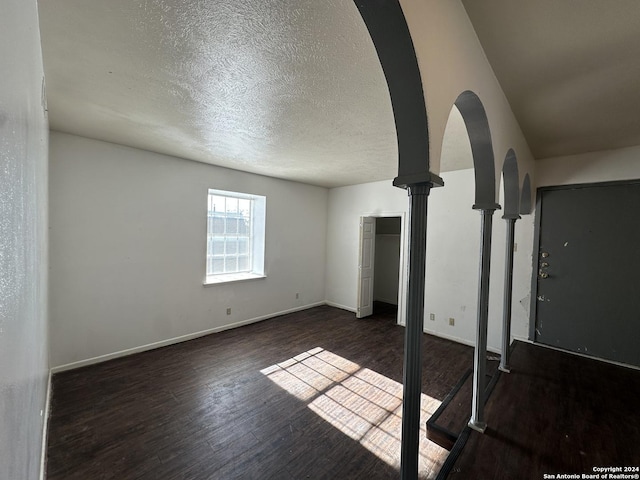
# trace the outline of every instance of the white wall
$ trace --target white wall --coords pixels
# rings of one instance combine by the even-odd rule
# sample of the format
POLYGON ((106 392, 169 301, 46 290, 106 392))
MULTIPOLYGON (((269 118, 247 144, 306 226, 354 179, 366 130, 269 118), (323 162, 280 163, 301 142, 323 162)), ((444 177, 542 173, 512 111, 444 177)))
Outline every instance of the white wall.
MULTIPOLYGON (((425 331, 470 344, 475 343, 475 334, 480 244, 480 214, 472 208, 474 196, 474 173, 472 169, 443 173, 445 187, 432 190, 429 199, 427 243, 425 318, 425 331), (456 320, 452 328, 447 322, 451 316, 456 320), (435 313, 435 321, 429 321, 429 313, 435 313)), ((391 186, 392 180, 332 189, 329 193, 329 213, 327 255, 327 301, 354 310, 357 302, 357 286, 358 225, 360 216, 388 212, 407 212, 408 199, 405 191, 391 186)), ((516 223, 516 240, 518 247, 514 260, 514 274, 512 336, 522 338, 528 337, 529 298, 533 227, 533 217, 527 216, 516 223)), ((498 211, 494 216, 490 294, 488 345, 492 350, 499 351, 502 337, 502 297, 504 277, 505 222, 498 211)))
POLYGON ((51 135, 50 159, 51 246, 51 335, 52 365, 60 366, 212 329, 219 329, 324 301, 327 198, 327 189, 235 171, 56 132, 51 135), (204 287, 206 240, 206 200, 209 187, 265 195, 267 207, 265 279, 204 287), (225 315, 228 307, 232 309, 231 316, 225 315))
POLYGON ((326 298, 329 303, 355 312, 357 300, 357 285, 359 241, 359 222, 361 216, 400 216, 407 212, 408 199, 406 191, 392 186, 391 180, 337 188, 329 190, 327 237, 326 298))
POLYGON ((640 146, 596 152, 579 155, 551 158, 537 161, 536 181, 537 187, 544 186, 574 184, 636 179, 640 179, 640 146))
POLYGON ((48 127, 43 105, 43 73, 36 0, 8 0, 3 2, 0 18, 0 55, 2 71, 0 75, 0 441, 0 478, 8 480, 29 480, 39 478, 45 404, 48 375, 47 324, 47 145, 48 127))

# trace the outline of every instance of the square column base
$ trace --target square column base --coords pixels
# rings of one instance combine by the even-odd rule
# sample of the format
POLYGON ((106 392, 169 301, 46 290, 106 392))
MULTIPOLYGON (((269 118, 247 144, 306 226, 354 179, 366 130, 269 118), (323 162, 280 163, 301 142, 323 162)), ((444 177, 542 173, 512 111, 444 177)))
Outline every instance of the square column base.
POLYGON ((485 432, 487 426, 486 422, 478 422, 468 421, 468 426, 472 429, 481 433, 485 432))

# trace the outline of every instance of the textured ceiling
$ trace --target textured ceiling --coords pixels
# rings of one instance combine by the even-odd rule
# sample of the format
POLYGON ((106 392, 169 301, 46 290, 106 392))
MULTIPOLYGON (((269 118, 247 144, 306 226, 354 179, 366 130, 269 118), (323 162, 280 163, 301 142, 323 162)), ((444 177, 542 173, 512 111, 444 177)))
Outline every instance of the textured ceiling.
POLYGON ((326 186, 344 185, 394 178, 397 168, 397 150, 393 117, 386 83, 370 37, 353 1, 285 0, 271 3, 260 0, 190 0, 45 0, 39 6, 51 129, 256 173, 326 186))
MULTIPOLYGON (((386 83, 371 40, 352 0, 280 0, 272 3, 259 0, 41 0, 39 7, 51 129, 232 168, 329 187, 394 178, 397 171, 397 152, 394 123, 386 83)), ((640 0, 537 0, 533 2, 506 0, 462 0, 536 159, 640 144, 640 0)), ((472 167, 462 118, 454 111, 449 120, 441 161, 441 171, 472 167)))
MULTIPOLYGON (((368 32, 352 0, 280 0, 272 3, 259 0, 108 0, 40 0, 39 10, 51 129, 250 172, 330 187, 389 179, 397 175, 397 149, 394 123, 386 82, 368 32)), ((443 143, 441 172, 472 167, 468 141, 462 119, 454 107, 443 143)))
POLYGON ((536 159, 616 148, 640 144, 640 0, 537 0, 533 1, 495 0, 462 0, 488 58, 536 159))

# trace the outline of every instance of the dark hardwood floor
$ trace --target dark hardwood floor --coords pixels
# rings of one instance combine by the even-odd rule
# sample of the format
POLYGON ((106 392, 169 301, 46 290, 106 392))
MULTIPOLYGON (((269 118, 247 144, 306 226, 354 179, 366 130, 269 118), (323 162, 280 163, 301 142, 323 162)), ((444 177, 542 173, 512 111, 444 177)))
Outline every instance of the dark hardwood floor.
POLYGON ((640 467, 640 371, 577 356, 517 341, 511 359, 511 373, 501 375, 486 405, 485 416, 488 426, 483 435, 473 431, 447 478, 464 480, 543 479, 544 475, 571 474, 580 476, 594 474, 593 467, 640 467))
MULTIPOLYGON (((427 438, 441 446, 451 451, 468 424, 471 416, 473 396, 473 368, 469 368, 461 378, 459 382, 444 400, 436 412, 428 419, 426 427, 427 438)), ((498 367, 500 360, 499 356, 489 353, 486 362, 486 373, 484 386, 485 390, 485 398, 489 397, 499 377, 498 367)))
MULTIPOLYGON (((398 478, 399 466, 403 328, 396 325, 394 309, 377 308, 374 317, 358 320, 352 313, 329 307, 319 307, 136 355, 54 375, 46 474, 49 480, 138 479, 357 479, 398 478)), ((422 426, 472 363, 472 348, 424 334, 423 413, 422 426)), ((448 452, 426 439, 424 429, 421 436, 420 463, 421 478, 435 478, 448 452)))

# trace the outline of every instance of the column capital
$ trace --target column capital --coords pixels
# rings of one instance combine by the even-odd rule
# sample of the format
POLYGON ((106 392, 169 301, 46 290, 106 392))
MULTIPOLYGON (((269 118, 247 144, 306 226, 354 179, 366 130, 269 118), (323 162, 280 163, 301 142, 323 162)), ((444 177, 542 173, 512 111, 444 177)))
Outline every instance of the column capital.
POLYGON ((489 203, 485 204, 474 204, 471 208, 475 210, 490 211, 492 213, 496 210, 500 210, 501 206, 497 203, 489 203))
POLYGON ((428 196, 432 187, 431 183, 422 183, 418 184, 412 184, 405 187, 409 196, 423 195, 428 196))
POLYGON ((407 188, 414 185, 427 184, 430 188, 443 186, 444 182, 442 178, 437 175, 427 171, 423 173, 396 177, 393 181, 393 185, 402 188, 407 188))

